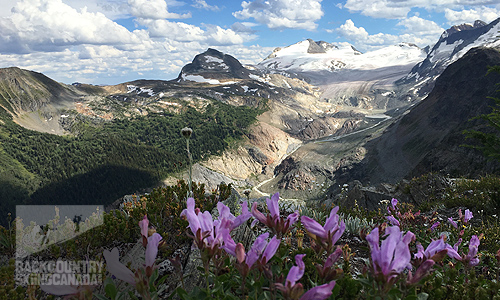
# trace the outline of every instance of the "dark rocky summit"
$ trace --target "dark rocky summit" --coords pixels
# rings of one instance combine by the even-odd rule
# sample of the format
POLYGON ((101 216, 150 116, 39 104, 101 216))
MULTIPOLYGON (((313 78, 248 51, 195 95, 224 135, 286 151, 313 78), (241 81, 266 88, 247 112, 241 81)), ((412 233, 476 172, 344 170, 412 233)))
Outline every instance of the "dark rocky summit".
POLYGON ((211 48, 203 53, 196 55, 192 62, 183 67, 177 79, 178 81, 182 81, 184 75, 197 75, 212 79, 250 79, 251 72, 247 69, 236 59, 232 56, 211 48))

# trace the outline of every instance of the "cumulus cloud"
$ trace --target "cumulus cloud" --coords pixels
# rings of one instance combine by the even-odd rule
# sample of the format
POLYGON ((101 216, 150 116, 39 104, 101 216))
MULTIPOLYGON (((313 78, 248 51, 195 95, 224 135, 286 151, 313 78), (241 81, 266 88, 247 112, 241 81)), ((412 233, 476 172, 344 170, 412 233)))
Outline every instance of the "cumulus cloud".
POLYGON ((23 0, 18 2, 12 10, 11 16, 0 18, 0 51, 11 53, 26 53, 32 51, 58 51, 72 45, 87 44, 113 45, 117 44, 140 43, 141 41, 134 33, 107 18, 101 13, 90 13, 85 8, 79 11, 65 4, 60 0, 23 0))
POLYGON ((128 0, 128 4, 130 5, 130 11, 132 15, 138 18, 151 19, 170 19, 191 18, 191 13, 183 14, 169 13, 167 7, 167 3, 163 0, 128 0))
POLYGON ((167 39, 179 42, 192 42, 194 41, 214 46, 219 45, 230 45, 243 44, 244 42, 252 40, 257 37, 250 32, 237 32, 232 29, 224 29, 219 26, 213 25, 205 25, 206 30, 194 25, 188 24, 181 22, 173 22, 166 20, 139 19, 138 22, 142 25, 147 26, 149 34, 153 38, 167 38, 167 39))
POLYGON ((404 19, 397 23, 397 26, 401 26, 405 28, 404 32, 410 34, 418 36, 430 36, 434 38, 440 36, 443 32, 445 30, 436 23, 432 21, 417 17, 418 16, 412 16, 412 17, 404 19))
POLYGON ((175 41, 182 41, 186 42, 191 41, 201 41, 205 39, 203 30, 197 26, 181 22, 172 22, 167 20, 161 19, 156 20, 148 19, 137 19, 138 23, 142 25, 147 26, 151 37, 157 38, 159 37, 168 38, 175 41))
POLYGON ((349 40, 359 40, 368 38, 369 35, 367 31, 362 27, 356 27, 351 19, 347 19, 345 23, 338 28, 337 31, 339 34, 349 40))
POLYGON ((451 8, 460 9, 466 6, 475 6, 492 4, 496 2, 491 0, 412 0, 347 0, 343 7, 348 9, 351 12, 356 12, 368 16, 376 18, 393 18, 391 19, 405 18, 412 8, 417 7, 429 10, 441 12, 446 8, 450 9, 451 8))
POLYGON ((405 1, 371 0, 347 0, 346 4, 343 7, 347 8, 350 12, 359 12, 364 15, 376 18, 400 18, 405 17, 412 8, 412 4, 404 5, 405 1))
POLYGON ((356 27, 353 21, 349 19, 345 23, 335 30, 339 35, 347 39, 362 51, 369 51, 396 44, 403 42, 409 43, 413 43, 421 47, 434 44, 438 39, 443 30, 438 25, 431 21, 425 20, 415 16, 401 21, 397 25, 405 28, 401 35, 385 34, 386 33, 369 34, 364 27, 356 27))
POLYGON ((487 23, 492 22, 500 16, 500 9, 482 6, 472 9, 466 10, 456 11, 449 9, 445 9, 445 16, 448 21, 449 25, 457 25, 465 23, 473 23, 477 20, 481 20, 487 23))
POLYGON ((210 5, 204 0, 196 0, 194 4, 192 6, 196 8, 201 9, 213 11, 219 11, 220 9, 218 6, 214 5, 210 5))
POLYGON ((250 2, 245 1, 241 2, 242 10, 233 13, 233 16, 239 19, 243 20, 251 18, 255 19, 257 22, 265 25, 271 29, 283 29, 287 28, 298 29, 314 30, 318 27, 316 23, 323 15, 321 4, 321 0, 255 0, 250 2))
POLYGON ((258 25, 258 24, 247 22, 235 22, 235 23, 231 25, 231 29, 236 32, 255 33, 256 31, 251 28, 258 25))

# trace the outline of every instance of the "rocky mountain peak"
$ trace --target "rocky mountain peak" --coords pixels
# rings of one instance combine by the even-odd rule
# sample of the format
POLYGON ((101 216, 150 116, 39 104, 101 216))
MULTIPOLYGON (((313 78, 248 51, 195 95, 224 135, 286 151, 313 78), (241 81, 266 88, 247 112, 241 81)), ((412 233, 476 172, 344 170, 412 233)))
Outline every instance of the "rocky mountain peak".
POLYGON ((250 71, 243 66, 237 59, 230 55, 221 52, 215 49, 210 48, 204 52, 195 56, 192 62, 183 67, 177 79, 178 82, 186 81, 186 76, 201 76, 206 79, 230 79, 234 78, 245 79, 249 79, 250 71))
POLYGON ((472 24, 463 24, 454 26, 445 31, 437 42, 428 53, 427 57, 421 62, 414 66, 410 73, 399 81, 399 83, 406 83, 425 82, 418 89, 417 93, 422 96, 428 93, 432 90, 436 79, 444 70, 448 66, 460 58, 471 49, 475 47, 492 47, 490 48, 500 47, 500 40, 497 33, 500 29, 500 18, 488 24, 479 20, 472 24))
POLYGON ((307 50, 307 53, 311 54, 322 53, 326 53, 325 49, 318 43, 314 41, 311 39, 307 39, 308 43, 309 41, 309 46, 307 50))
POLYGON ((449 36, 457 32, 471 30, 482 27, 487 25, 488 24, 480 20, 476 20, 473 24, 466 23, 458 25, 455 25, 445 31, 446 36, 449 36))

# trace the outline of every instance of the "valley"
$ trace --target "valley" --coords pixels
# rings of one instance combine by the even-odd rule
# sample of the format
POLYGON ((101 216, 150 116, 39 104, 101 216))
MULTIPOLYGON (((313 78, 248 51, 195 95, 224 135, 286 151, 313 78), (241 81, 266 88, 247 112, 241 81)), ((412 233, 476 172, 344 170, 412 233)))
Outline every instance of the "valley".
POLYGON ((384 183, 392 184, 433 171, 452 176, 479 176, 485 172, 494 173, 500 170, 498 164, 487 161, 474 149, 461 147, 465 142, 462 131, 469 128, 485 128, 480 122, 467 123, 469 119, 488 111, 488 97, 493 96, 500 78, 494 75, 485 76, 488 66, 500 64, 498 32, 498 20, 488 24, 477 23, 468 27, 450 28, 432 48, 424 49, 404 43, 366 53, 359 52, 354 47, 306 40, 284 48, 277 48, 268 58, 253 66, 244 66, 233 56, 211 49, 199 54, 172 80, 137 80, 110 86, 97 86, 80 83, 69 85, 58 83, 40 73, 14 68, 0 69, 0 92, 1 118, 0 129, 2 166, 0 180, 9 208, 2 207, 2 213, 8 211, 14 203, 43 203, 51 200, 82 204, 92 201, 109 204, 127 193, 144 192, 149 188, 163 184, 175 184, 178 179, 187 179, 185 141, 180 135, 180 128, 190 127, 194 130, 191 147, 195 161, 193 179, 211 189, 221 182, 230 183, 239 191, 253 189, 250 197, 257 198, 279 191, 284 199, 319 200, 335 199, 343 186, 356 181, 368 186, 384 183), (109 177, 114 189, 97 182, 109 177), (70 193, 54 196, 60 189, 70 189, 70 193))

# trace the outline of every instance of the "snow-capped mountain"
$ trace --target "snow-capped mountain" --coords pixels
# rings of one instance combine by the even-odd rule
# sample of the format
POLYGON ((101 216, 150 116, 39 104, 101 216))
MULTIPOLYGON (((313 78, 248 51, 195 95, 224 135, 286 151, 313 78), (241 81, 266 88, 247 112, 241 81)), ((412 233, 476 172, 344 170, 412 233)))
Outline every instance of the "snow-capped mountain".
POLYGON ((422 49, 413 44, 402 43, 374 51, 363 53, 357 50, 351 45, 347 43, 343 43, 335 45, 323 41, 317 42, 309 39, 284 48, 276 48, 271 55, 257 65, 260 69, 272 69, 284 71, 302 72, 319 71, 326 71, 335 72, 343 69, 348 70, 369 70, 386 67, 412 64, 416 64, 426 58, 427 53, 422 49))
POLYGON ((429 93, 434 85, 436 78, 451 64, 460 58, 471 49, 475 47, 500 48, 500 42, 499 33, 500 29, 500 18, 488 24, 481 21, 477 21, 473 24, 464 24, 452 27, 444 32, 440 38, 423 61, 414 66, 410 73, 399 81, 400 83, 411 84, 417 84, 415 91, 422 95, 429 93))

